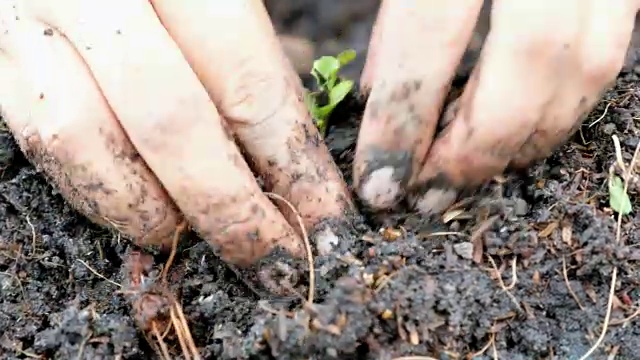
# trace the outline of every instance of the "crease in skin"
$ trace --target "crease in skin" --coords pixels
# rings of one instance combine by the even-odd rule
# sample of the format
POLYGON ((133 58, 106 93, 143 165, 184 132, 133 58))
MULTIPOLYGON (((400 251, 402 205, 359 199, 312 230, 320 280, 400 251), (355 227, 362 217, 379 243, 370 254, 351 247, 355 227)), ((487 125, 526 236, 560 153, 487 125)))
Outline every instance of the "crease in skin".
POLYGON ((443 105, 461 59, 473 34, 475 24, 483 2, 477 1, 465 5, 425 2, 417 6, 407 7, 408 3, 400 1, 384 1, 384 12, 379 14, 371 45, 381 48, 371 49, 370 54, 381 57, 376 59, 367 59, 367 67, 363 75, 364 84, 371 88, 357 144, 354 168, 354 180, 356 189, 363 202, 376 209, 385 209, 393 206, 403 199, 406 188, 418 174, 431 146, 443 105), (416 47, 414 41, 409 42, 416 32, 426 34, 421 40, 421 46, 416 47), (390 162, 385 159, 403 154, 403 161, 390 162), (438 53, 438 57, 430 56, 429 52, 438 53))
POLYGON ((104 4, 99 13, 92 7, 76 7, 74 12, 66 12, 42 2, 32 8, 36 15, 62 29, 87 63, 132 143, 196 231, 218 250, 223 260, 240 266, 249 265, 273 246, 280 246, 295 253, 300 241, 275 206, 262 194, 252 173, 221 121, 218 111, 174 40, 167 32, 147 1, 132 1, 131 7, 120 0, 112 5, 104 4), (262 209, 265 213, 264 217, 251 216, 252 209, 262 209))
MULTIPOLYGON (((285 197, 298 210, 307 228, 312 229, 325 218, 342 218, 344 213, 355 211, 345 183, 312 121, 304 104, 302 84, 283 51, 261 1, 243 0, 231 5, 217 1, 203 3, 198 7, 184 7, 180 1, 166 0, 154 0, 154 7, 162 22, 181 49, 192 68, 198 75, 220 112, 224 120, 233 131, 240 147, 247 153, 251 167, 264 181, 264 189, 285 197), (221 6, 232 7, 221 13, 217 9, 221 6), (209 65, 216 62, 215 68, 209 65)), ((296 216, 284 203, 274 202, 292 226, 299 233, 296 216)))
POLYGON ((12 20, 4 18, 5 31, 2 45, 17 65, 13 69, 16 74, 4 74, 2 92, 4 118, 20 147, 30 161, 49 178, 69 203, 95 223, 113 228, 137 240, 141 245, 161 243, 170 240, 170 235, 181 218, 178 211, 122 132, 83 63, 63 37, 26 17, 14 16, 12 20), (6 21, 16 21, 12 25, 6 21))
POLYGON ((200 223, 204 220, 198 217, 210 214, 217 208, 216 215, 210 217, 211 224, 200 230, 201 235, 211 243, 215 253, 226 261, 242 267, 246 267, 263 258, 276 249, 283 249, 293 256, 300 257, 304 254, 301 242, 292 242, 290 238, 297 238, 292 229, 271 211, 266 211, 264 207, 260 206, 255 199, 247 198, 240 200, 236 198, 213 197, 195 193, 187 194, 189 201, 197 211, 190 212, 196 215, 186 217, 192 223, 200 223), (236 204, 234 208, 230 209, 228 204, 236 204), (256 228, 253 224, 259 222, 261 226, 256 228))
POLYGON ((580 32, 572 43, 568 43, 566 47, 573 55, 573 60, 564 65, 562 72, 562 80, 559 85, 558 95, 554 97, 554 101, 537 126, 536 130, 527 140, 508 165, 510 169, 521 169, 545 158, 557 149, 579 129, 583 120, 602 97, 604 90, 611 87, 623 65, 627 48, 631 41, 637 8, 628 8, 633 4, 611 6, 605 2, 590 1, 588 5, 582 6, 580 14, 583 19, 581 23, 588 23, 587 31, 580 32))

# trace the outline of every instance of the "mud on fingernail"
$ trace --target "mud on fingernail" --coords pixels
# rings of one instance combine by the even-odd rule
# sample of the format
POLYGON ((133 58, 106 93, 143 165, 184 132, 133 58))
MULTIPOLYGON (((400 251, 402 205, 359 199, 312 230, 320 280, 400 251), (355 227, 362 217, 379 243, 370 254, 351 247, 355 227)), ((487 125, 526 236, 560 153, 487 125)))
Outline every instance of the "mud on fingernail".
POLYGON ((444 175, 440 175, 435 178, 427 181, 418 186, 415 186, 409 191, 408 202, 411 207, 425 215, 438 215, 442 213, 457 200, 462 191, 454 187, 451 182, 444 175))
POLYGON ((375 209, 383 209, 392 207, 402 200, 405 193, 405 189, 412 174, 412 155, 406 151, 389 151, 375 148, 370 150, 368 155, 369 159, 362 177, 363 181, 357 190, 360 198, 369 206, 375 209))

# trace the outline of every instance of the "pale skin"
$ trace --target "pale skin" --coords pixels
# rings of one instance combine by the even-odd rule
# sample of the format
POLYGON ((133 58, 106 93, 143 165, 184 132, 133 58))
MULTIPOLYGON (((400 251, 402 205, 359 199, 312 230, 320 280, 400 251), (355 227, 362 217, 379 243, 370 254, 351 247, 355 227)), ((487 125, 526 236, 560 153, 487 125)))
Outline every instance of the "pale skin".
MULTIPOLYGON (((350 193, 303 105, 301 83, 283 51, 261 1, 95 0, 8 0, 0 3, 0 102, 5 119, 23 151, 35 165, 42 169, 70 203, 92 220, 130 235, 140 244, 167 244, 177 225, 185 220, 230 263, 248 266, 279 245, 297 257, 304 254, 297 218, 287 205, 265 195, 253 173, 260 175, 266 190, 281 195, 299 211, 306 228, 317 230, 319 251, 326 252, 338 239, 330 227, 323 228, 325 219, 348 221, 347 216, 355 211, 350 193)), ((454 72, 471 38, 482 0, 387 0, 382 2, 361 84, 370 95, 360 131, 354 167, 356 193, 370 208, 389 209, 406 197, 416 210, 429 214, 441 212, 456 199, 461 189, 479 185, 509 168, 524 167, 544 157, 565 141, 621 70, 640 0, 579 0, 493 1, 491 28, 479 60, 460 99, 446 109, 442 133, 435 133, 454 72)))

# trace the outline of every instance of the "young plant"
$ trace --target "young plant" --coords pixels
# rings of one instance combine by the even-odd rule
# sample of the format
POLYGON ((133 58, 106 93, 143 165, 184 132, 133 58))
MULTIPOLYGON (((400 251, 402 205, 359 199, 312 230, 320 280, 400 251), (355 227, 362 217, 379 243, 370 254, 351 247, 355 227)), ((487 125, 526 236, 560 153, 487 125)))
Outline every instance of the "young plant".
POLYGON ((632 212, 632 205, 629 197, 624 188, 624 184, 621 178, 612 174, 609 179, 609 195, 610 197, 609 201, 611 209, 622 215, 626 215, 632 212))
POLYGON ((350 49, 342 52, 335 57, 331 56, 323 56, 315 60, 310 74, 316 79, 318 90, 314 92, 308 92, 305 96, 305 102, 316 124, 322 135, 326 132, 328 119, 334 109, 348 94, 352 89, 354 85, 353 81, 341 78, 338 75, 340 69, 355 59, 356 53, 354 50, 350 49))

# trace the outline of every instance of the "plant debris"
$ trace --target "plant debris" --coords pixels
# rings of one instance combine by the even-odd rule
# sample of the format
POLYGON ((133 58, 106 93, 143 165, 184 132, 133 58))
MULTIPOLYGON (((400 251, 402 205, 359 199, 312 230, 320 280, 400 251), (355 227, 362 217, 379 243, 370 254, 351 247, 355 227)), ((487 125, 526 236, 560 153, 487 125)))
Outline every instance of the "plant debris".
MULTIPOLYGON (((341 250, 329 255, 309 257, 312 280, 306 272, 300 277, 312 290, 290 299, 260 297, 238 273, 215 257, 208 245, 186 232, 170 257, 150 251, 145 254, 119 235, 94 226, 74 211, 20 153, 5 129, 0 124, 0 329, 0 350, 1 358, 64 359, 146 359, 169 358, 264 359, 578 359, 590 353, 592 359, 635 359, 640 343, 640 216, 637 212, 640 186, 635 158, 640 138, 640 69, 640 61, 626 69, 574 137, 549 158, 523 174, 506 174, 447 210, 439 222, 428 221, 410 212, 364 213, 355 234, 343 234, 341 250)), ((335 53, 346 47, 372 22, 370 2, 337 2, 329 9, 308 1, 267 1, 281 31, 312 31, 320 53, 335 53), (339 33, 340 47, 329 41, 337 36, 331 29, 346 29, 345 24, 352 30, 339 33)), ((325 140, 349 182, 355 141, 365 99, 352 91, 333 110, 325 140)), ((360 54, 355 63, 365 57, 361 46, 353 46, 360 54)))

